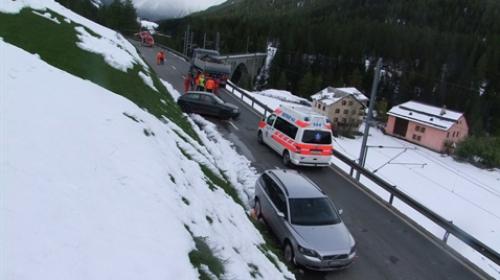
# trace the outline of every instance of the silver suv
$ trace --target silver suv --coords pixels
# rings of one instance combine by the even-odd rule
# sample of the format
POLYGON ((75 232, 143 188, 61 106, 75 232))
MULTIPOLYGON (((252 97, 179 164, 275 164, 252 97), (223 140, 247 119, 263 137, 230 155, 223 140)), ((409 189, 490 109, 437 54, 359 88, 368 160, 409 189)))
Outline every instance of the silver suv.
POLYGON ((293 170, 277 170, 267 170, 257 181, 255 191, 255 213, 259 218, 263 218, 275 234, 283 246, 285 259, 288 263, 301 265, 310 269, 324 271, 342 269, 352 263, 356 253, 356 244, 352 236, 342 220, 338 211, 331 200, 312 181, 293 170))

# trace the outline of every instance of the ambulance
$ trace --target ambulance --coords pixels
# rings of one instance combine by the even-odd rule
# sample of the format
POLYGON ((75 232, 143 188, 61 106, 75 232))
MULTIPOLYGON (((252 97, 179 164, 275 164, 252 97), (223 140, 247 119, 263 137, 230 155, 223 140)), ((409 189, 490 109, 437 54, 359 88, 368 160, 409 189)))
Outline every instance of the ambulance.
POLYGON ((313 112, 310 107, 298 106, 284 106, 282 105, 266 118, 260 121, 257 135, 259 143, 265 144, 269 146, 283 157, 283 163, 287 166, 293 165, 306 166, 329 166, 333 151, 331 125, 326 117, 313 112))

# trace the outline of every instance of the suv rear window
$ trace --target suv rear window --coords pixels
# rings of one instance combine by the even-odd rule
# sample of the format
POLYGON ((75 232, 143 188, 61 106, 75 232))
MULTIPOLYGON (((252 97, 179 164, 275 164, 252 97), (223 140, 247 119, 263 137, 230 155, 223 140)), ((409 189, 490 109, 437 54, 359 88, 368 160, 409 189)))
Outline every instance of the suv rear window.
POLYGON ((303 134, 302 141, 303 143, 318 144, 332 144, 331 133, 327 131, 313 130, 305 130, 303 134))

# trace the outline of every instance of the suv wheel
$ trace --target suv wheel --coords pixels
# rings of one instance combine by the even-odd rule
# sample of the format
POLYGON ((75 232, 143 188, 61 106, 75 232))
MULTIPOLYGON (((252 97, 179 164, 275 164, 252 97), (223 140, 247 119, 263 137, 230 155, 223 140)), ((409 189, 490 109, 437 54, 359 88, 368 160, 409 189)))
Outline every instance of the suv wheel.
POLYGON ((182 105, 181 106, 181 110, 186 113, 188 114, 192 113, 192 111, 189 105, 185 104, 184 104, 182 105))
POLYGON ((291 265, 295 265, 294 252, 292 247, 289 241, 285 241, 284 252, 284 258, 287 264, 291 265))
POLYGON ((283 154, 283 164, 287 167, 289 167, 291 164, 290 154, 288 150, 285 150, 283 154))
POLYGON ((263 144, 264 143, 263 140, 262 132, 260 131, 259 130, 257 137, 258 142, 259 144, 263 144))
POLYGON ((254 205, 255 217, 256 215, 257 219, 260 219, 262 216, 262 212, 260 202, 258 198, 255 198, 255 207, 254 205))

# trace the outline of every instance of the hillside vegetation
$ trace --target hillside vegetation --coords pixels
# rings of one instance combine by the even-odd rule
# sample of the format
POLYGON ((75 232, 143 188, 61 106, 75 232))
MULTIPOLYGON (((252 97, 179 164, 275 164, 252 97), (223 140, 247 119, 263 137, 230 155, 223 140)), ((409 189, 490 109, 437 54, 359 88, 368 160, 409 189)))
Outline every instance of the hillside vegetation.
POLYGON ((183 33, 189 24, 195 35, 195 43, 202 45, 204 32, 212 42, 216 32, 220 32, 222 52, 262 51, 269 40, 280 47, 271 70, 270 87, 290 90, 304 96, 309 96, 327 85, 340 86, 356 86, 365 92, 369 92, 373 75, 373 67, 378 57, 383 57, 386 71, 382 79, 379 97, 387 100, 390 106, 412 99, 465 112, 472 131, 476 135, 500 134, 500 67, 500 2, 490 0, 467 1, 433 0, 387 1, 346 0, 234 0, 181 19, 163 21, 159 29, 173 35, 172 45, 181 49, 183 33))

